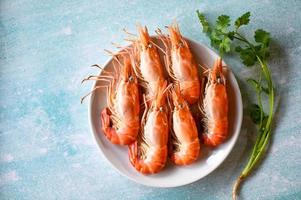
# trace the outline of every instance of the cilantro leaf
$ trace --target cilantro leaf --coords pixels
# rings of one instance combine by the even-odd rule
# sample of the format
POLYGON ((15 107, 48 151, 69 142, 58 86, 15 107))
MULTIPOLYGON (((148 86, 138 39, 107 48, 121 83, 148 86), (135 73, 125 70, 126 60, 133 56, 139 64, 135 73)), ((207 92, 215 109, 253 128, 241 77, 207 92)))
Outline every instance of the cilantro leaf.
POLYGON ((260 107, 256 104, 252 104, 249 108, 249 114, 252 120, 255 124, 259 124, 261 119, 260 120, 261 116, 261 111, 260 107))
POLYGON ((262 44, 258 45, 256 45, 255 48, 256 53, 260 58, 264 59, 268 58, 270 54, 269 53, 269 48, 262 44))
POLYGON ((211 32, 211 27, 210 29, 209 23, 203 14, 198 10, 196 11, 200 22, 201 23, 203 28, 203 32, 207 33, 211 32))
POLYGON ((221 15, 217 18, 216 25, 216 29, 222 32, 225 32, 228 26, 229 28, 230 24, 230 17, 226 15, 221 15))
POLYGON ((243 48, 239 46, 235 48, 235 51, 239 53, 240 55, 241 60, 242 58, 243 64, 245 64, 247 66, 253 66, 257 60, 256 56, 253 51, 250 47, 243 48))
POLYGON ((251 104, 251 106, 249 108, 249 113, 252 120, 255 124, 259 124, 261 119, 261 112, 263 113, 262 120, 263 123, 266 123, 267 118, 268 120, 268 115, 264 112, 263 111, 258 105, 259 104, 251 104))
POLYGON ((249 83, 251 87, 252 87, 256 90, 259 90, 260 88, 260 87, 259 83, 255 80, 250 78, 251 79, 247 79, 247 83, 249 83))
POLYGON ((230 41, 229 37, 224 37, 220 44, 219 45, 220 52, 230 52, 231 48, 230 49, 231 43, 231 39, 230 41))
POLYGON ((250 12, 247 12, 241 16, 240 17, 236 19, 235 24, 236 29, 237 29, 241 26, 243 25, 247 25, 249 23, 250 19, 250 12))
POLYGON ((255 33, 254 37, 256 42, 259 43, 263 44, 266 47, 268 47, 270 42, 270 33, 267 32, 261 29, 259 29, 255 31, 255 33))
POLYGON ((210 37, 209 35, 211 41, 211 45, 214 46, 219 47, 220 43, 222 42, 222 38, 221 38, 219 33, 217 31, 213 30, 210 35, 210 37))
POLYGON ((228 36, 230 40, 233 40, 235 35, 235 32, 233 31, 229 31, 231 32, 228 32, 227 36, 228 36))
POLYGON ((269 57, 269 49, 270 37, 270 33, 267 32, 261 29, 259 29, 255 31, 255 33, 254 37, 256 42, 260 44, 260 45, 255 46, 255 48, 256 52, 260 58, 265 59, 268 57, 269 57))
POLYGON ((247 83, 249 83, 251 87, 252 87, 257 91, 262 91, 267 94, 269 94, 269 92, 268 88, 267 88, 263 86, 257 81, 253 79, 249 78, 248 80, 247 78, 247 83))

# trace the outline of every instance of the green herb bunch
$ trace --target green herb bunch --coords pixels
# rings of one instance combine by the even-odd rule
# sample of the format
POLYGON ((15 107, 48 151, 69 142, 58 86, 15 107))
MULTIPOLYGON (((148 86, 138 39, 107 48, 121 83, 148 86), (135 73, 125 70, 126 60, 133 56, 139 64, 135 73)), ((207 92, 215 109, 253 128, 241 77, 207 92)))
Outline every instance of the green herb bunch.
POLYGON ((261 29, 256 30, 254 36, 254 42, 249 40, 242 35, 239 31, 241 27, 248 24, 250 20, 250 11, 244 14, 235 20, 233 25, 231 27, 231 20, 229 16, 225 15, 220 15, 217 19, 214 25, 209 24, 209 23, 205 17, 201 12, 197 11, 198 18, 203 28, 203 30, 211 40, 211 45, 219 50, 221 56, 234 50, 238 53, 244 65, 250 67, 256 64, 260 67, 260 72, 257 79, 250 78, 246 80, 255 90, 257 97, 257 104, 252 104, 250 111, 250 116, 254 123, 258 124, 258 135, 248 162, 234 184, 231 198, 236 199, 238 189, 241 181, 247 177, 263 155, 267 146, 269 140, 271 136, 271 132, 274 109, 274 91, 271 73, 267 64, 267 59, 269 55, 270 33, 267 32, 261 29), (267 108, 263 108, 262 98, 268 98, 269 103, 267 108))

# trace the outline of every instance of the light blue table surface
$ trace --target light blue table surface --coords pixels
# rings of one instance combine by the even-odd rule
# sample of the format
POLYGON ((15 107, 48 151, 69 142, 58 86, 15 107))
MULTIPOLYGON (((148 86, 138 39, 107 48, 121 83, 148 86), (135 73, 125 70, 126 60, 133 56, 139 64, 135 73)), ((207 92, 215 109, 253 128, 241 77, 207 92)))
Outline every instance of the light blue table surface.
MULTIPOLYGON (((263 28, 271 32, 273 38, 272 47, 272 58, 269 62, 273 72, 277 94, 276 102, 278 107, 274 125, 274 134, 268 154, 258 169, 245 183, 241 191, 241 199, 301 199, 301 64, 301 1, 266 0, 244 1, 233 0, 203 1, 175 1, 169 0, 143 1, 93 0, 89 1, 69 0, 62 1, 56 0, 41 1, 35 0, 0 0, 0 35, 1 39, 0 62, 0 174, 0 199, 132 199, 203 199, 207 200, 222 199, 230 199, 231 187, 246 161, 256 135, 249 117, 245 114, 242 128, 237 144, 225 162, 214 172, 198 182, 182 187, 166 189, 151 188, 137 184, 122 176, 112 168, 101 153, 90 131, 88 119, 88 100, 81 106, 80 97, 90 90, 92 82, 81 86, 80 82, 85 75, 98 73, 90 65, 96 63, 103 63, 109 58, 104 54, 103 49, 112 49, 111 41, 123 43, 124 34, 121 29, 125 27, 134 33, 137 22, 147 25, 151 33, 158 27, 163 27, 176 19, 184 35, 209 46, 209 41, 201 31, 195 12, 196 8, 206 13, 210 20, 214 20, 217 15, 224 13, 236 17, 247 11, 252 11, 251 25, 244 29, 245 33, 250 33, 257 28, 263 28)), ((246 78, 255 74, 256 70, 244 68, 237 56, 228 56, 224 59, 229 64, 239 80, 245 107, 252 101, 253 96, 245 82, 246 78)))

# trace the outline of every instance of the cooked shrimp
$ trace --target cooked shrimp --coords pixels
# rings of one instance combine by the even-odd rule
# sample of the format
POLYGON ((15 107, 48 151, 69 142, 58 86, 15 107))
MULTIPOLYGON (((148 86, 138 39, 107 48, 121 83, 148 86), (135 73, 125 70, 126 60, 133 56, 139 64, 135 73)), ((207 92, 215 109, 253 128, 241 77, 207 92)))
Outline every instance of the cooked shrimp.
MULTIPOLYGON (((122 53, 119 55, 115 56, 113 62, 115 70, 116 68, 114 63, 117 62, 119 66, 118 71, 115 71, 114 75, 108 72, 106 74, 108 75, 95 76, 91 76, 84 80, 96 80, 109 82, 109 86, 105 86, 107 89, 107 107, 103 109, 101 113, 101 117, 102 129, 105 135, 111 142, 115 144, 126 145, 130 144, 135 141, 140 127, 139 114, 140 110, 139 95, 138 82, 134 72, 132 68, 131 62, 129 56, 122 53), (123 64, 120 62, 118 57, 121 55, 123 64)), ((99 86, 94 89, 95 90, 103 86, 99 86)))
POLYGON ((180 93, 180 89, 178 85, 175 85, 171 93, 172 100, 173 104, 172 121, 173 121, 172 128, 172 135, 171 140, 173 148, 171 155, 171 159, 175 164, 180 165, 187 165, 192 163, 198 158, 200 150, 200 144, 198 136, 198 132, 196 124, 189 107, 187 103, 183 98, 180 93))
POLYGON ((158 87, 165 81, 164 73, 164 69, 162 64, 160 58, 157 48, 157 45, 153 42, 151 37, 149 35, 148 31, 146 27, 138 26, 138 32, 139 34, 138 39, 134 40, 133 49, 133 53, 132 57, 135 64, 134 67, 137 77, 142 81, 147 93, 148 98, 153 98, 156 96, 158 87))
POLYGON ((228 135, 228 101, 226 85, 226 79, 222 67, 222 61, 219 57, 215 62, 213 69, 209 71, 208 82, 205 89, 205 96, 203 102, 204 124, 205 131, 203 137, 205 145, 212 146, 217 146, 225 141, 228 135))
POLYGON ((151 174, 159 172, 165 165, 167 158, 168 149, 167 147, 169 127, 168 118, 168 108, 166 104, 166 98, 167 82, 164 82, 158 89, 158 93, 152 103, 149 109, 145 101, 145 106, 146 108, 143 115, 141 123, 141 130, 140 134, 137 139, 138 140, 129 146, 129 158, 131 163, 136 169, 138 171, 144 174, 151 174))
POLYGON ((182 36, 179 29, 178 25, 175 24, 168 27, 169 33, 169 38, 165 37, 159 30, 158 32, 160 37, 165 45, 166 49, 166 54, 165 58, 167 71, 173 82, 180 85, 181 93, 184 99, 190 104, 196 103, 200 96, 200 85, 197 64, 195 60, 187 42, 182 36))

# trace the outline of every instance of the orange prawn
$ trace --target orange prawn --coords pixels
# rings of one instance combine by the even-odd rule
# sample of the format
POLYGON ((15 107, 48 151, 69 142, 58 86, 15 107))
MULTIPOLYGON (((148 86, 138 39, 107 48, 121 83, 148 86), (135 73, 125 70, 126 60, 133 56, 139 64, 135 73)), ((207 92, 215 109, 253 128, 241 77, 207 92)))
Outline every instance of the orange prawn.
MULTIPOLYGON (((139 114, 140 110, 138 81, 132 68, 131 62, 129 56, 123 53, 119 53, 122 55, 123 64, 119 60, 118 55, 113 57, 114 58, 113 63, 115 71, 116 70, 114 62, 116 60, 119 65, 119 70, 121 71, 116 71, 114 75, 107 72, 108 75, 95 76, 91 76, 84 80, 94 80, 105 81, 109 82, 109 86, 105 86, 107 89, 107 107, 103 109, 101 113, 101 117, 102 129, 105 135, 112 143, 117 144, 124 145, 128 145, 135 141, 140 127, 140 123, 139 114)), ((102 86, 97 86, 94 90, 104 87, 102 86)))
POLYGON ((169 33, 169 37, 167 37, 158 30, 157 32, 165 46, 166 51, 165 58, 165 63, 167 71, 173 82, 180 85, 181 94, 186 101, 190 104, 196 103, 199 99, 200 95, 200 85, 197 64, 195 60, 187 42, 183 37, 180 32, 178 25, 175 24, 168 27, 169 33))
POLYGON ((141 125, 141 130, 140 134, 137 138, 137 141, 129 145, 129 159, 131 163, 136 169, 138 171, 144 174, 151 174, 158 173, 165 165, 167 159, 168 149, 167 145, 168 139, 169 128, 168 117, 168 108, 166 104, 166 98, 167 82, 165 81, 158 89, 158 93, 155 98, 152 102, 150 108, 148 108, 144 95, 145 110, 142 118, 141 125))
POLYGON ((132 41, 134 42, 133 46, 132 55, 134 65, 134 69, 138 78, 142 81, 142 85, 146 88, 146 92, 149 100, 155 97, 157 93, 157 90, 159 87, 165 80, 164 73, 164 69, 162 64, 160 58, 158 51, 159 46, 154 43, 149 35, 148 31, 146 27, 138 26, 138 39, 132 41))
POLYGON ((188 104, 183 98, 180 93, 180 89, 178 85, 174 85, 174 87, 171 91, 171 95, 173 104, 172 119, 173 124, 172 125, 172 135, 171 140, 173 149, 171 155, 171 161, 177 165, 187 165, 192 163, 197 160, 200 150, 200 144, 198 136, 198 132, 196 124, 191 112, 188 104))
POLYGON ((204 143, 206 145, 215 147, 224 142, 228 136, 228 99, 226 85, 226 79, 222 68, 222 59, 220 58, 215 61, 213 69, 209 70, 208 84, 206 84, 204 100, 203 101, 204 125, 205 131, 203 135, 204 143))

